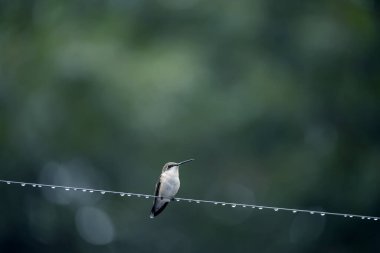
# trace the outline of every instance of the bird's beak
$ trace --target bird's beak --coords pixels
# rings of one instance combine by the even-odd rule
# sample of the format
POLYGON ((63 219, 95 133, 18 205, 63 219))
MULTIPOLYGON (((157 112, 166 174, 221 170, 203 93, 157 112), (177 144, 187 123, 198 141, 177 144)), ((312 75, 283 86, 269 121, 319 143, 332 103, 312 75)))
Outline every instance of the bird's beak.
POLYGON ((194 159, 190 159, 177 163, 178 166, 188 162, 194 161, 194 159))

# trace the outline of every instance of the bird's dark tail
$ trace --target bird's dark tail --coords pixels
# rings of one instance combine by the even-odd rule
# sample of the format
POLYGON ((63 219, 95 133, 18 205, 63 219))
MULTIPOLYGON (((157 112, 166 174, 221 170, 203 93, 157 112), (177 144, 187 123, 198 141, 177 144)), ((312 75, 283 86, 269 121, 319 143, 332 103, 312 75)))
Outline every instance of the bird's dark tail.
POLYGON ((169 202, 160 200, 159 199, 155 199, 152 209, 151 208, 150 218, 153 218, 160 214, 166 207, 167 206, 169 202))

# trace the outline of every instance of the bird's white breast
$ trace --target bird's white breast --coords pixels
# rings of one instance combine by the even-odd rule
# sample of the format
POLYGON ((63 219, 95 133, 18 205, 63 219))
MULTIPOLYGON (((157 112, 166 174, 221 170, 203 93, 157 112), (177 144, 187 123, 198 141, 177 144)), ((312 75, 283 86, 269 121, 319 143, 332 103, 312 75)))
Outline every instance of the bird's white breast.
POLYGON ((171 198, 175 196, 179 189, 180 185, 180 183, 178 169, 170 169, 172 170, 165 171, 161 176, 161 183, 160 190, 159 192, 160 196, 171 198))

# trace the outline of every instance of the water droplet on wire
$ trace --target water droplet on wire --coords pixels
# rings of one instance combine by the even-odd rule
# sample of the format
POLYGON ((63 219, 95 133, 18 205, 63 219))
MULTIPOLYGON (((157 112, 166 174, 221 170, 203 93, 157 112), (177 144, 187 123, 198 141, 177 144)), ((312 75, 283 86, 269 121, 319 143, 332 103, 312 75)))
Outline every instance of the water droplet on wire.
POLYGON ((120 193, 120 196, 124 197, 122 196, 126 195, 124 193, 120 193))
POLYGON ((101 191, 101 193, 103 196, 106 192, 105 191, 101 191))
POLYGON ((24 187, 24 186, 27 184, 23 183, 20 185, 24 187))

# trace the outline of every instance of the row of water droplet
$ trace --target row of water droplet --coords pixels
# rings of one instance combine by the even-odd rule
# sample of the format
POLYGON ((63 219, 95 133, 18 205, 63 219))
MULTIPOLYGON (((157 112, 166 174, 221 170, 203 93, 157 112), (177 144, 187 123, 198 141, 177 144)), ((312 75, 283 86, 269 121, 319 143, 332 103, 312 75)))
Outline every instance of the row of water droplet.
MULTIPOLYGON (((299 213, 318 214, 321 216, 330 215, 341 216, 347 218, 357 218, 377 221, 380 220, 380 217, 367 216, 341 213, 337 213, 318 211, 307 210, 286 208, 274 207, 245 204, 232 203, 215 201, 203 200, 190 199, 182 198, 175 198, 174 200, 178 202, 181 201, 186 201, 190 203, 211 203, 215 205, 227 206, 231 206, 233 208, 237 207, 237 206, 245 208, 260 209, 258 210, 267 209, 274 210, 275 212, 282 211, 286 211, 294 213, 299 213)), ((131 193, 103 190, 91 189, 75 187, 65 186, 51 185, 31 183, 27 183, 21 182, 0 180, 0 183, 13 184, 17 184, 23 187, 28 185, 40 188, 44 187, 54 189, 63 189, 67 191, 71 190, 78 191, 87 192, 91 193, 98 192, 103 195, 107 193, 112 194, 117 194, 123 197, 125 196, 132 197, 130 196, 149 198, 157 198, 157 196, 145 194, 131 193)))

